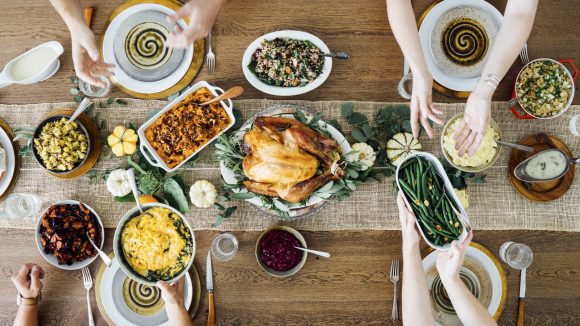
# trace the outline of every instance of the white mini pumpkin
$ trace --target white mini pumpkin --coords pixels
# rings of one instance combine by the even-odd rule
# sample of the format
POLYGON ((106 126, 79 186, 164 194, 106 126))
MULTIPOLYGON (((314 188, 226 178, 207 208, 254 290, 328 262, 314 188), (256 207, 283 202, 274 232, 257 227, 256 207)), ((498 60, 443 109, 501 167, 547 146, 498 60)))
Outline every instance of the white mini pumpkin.
POLYGON ((206 180, 197 180, 190 188, 189 195, 192 202, 196 207, 203 208, 208 208, 214 205, 216 201, 217 197, 217 191, 215 186, 210 182, 206 180))
POLYGON ((404 159, 410 155, 415 153, 422 149, 422 146, 416 138, 414 138, 412 134, 405 132, 393 135, 395 136, 387 142, 387 157, 393 165, 398 166, 404 159))
POLYGON ((114 196, 121 197, 131 193, 132 190, 124 169, 116 169, 110 173, 107 179, 106 183, 108 191, 114 196))

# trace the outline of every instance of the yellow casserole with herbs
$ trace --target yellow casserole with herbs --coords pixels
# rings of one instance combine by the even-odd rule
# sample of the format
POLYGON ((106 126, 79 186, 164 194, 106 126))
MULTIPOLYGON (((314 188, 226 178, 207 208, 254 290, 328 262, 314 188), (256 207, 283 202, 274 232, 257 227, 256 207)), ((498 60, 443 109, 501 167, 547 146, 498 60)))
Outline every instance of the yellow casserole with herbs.
POLYGON ((125 260, 133 271, 150 281, 169 280, 181 273, 188 265, 192 257, 192 237, 189 229, 179 215, 169 209, 162 207, 154 207, 148 209, 143 213, 130 219, 124 226, 121 235, 121 244, 125 260))

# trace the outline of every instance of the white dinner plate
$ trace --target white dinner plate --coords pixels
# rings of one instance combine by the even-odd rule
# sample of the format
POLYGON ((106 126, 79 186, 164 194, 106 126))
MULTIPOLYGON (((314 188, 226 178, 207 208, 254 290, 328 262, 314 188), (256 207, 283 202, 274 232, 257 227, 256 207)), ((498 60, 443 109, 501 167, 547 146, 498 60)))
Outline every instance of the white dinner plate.
POLYGON ((14 175, 15 169, 15 162, 16 158, 13 145, 11 140, 8 134, 0 127, 0 143, 1 147, 5 149, 6 169, 5 173, 0 180, 0 196, 7 190, 14 175))
MULTIPOLYGON (((151 315, 139 314, 129 307, 123 295, 124 282, 128 282, 128 288, 132 286, 135 291, 137 297, 142 295, 141 299, 137 299, 138 303, 150 305, 162 299, 160 296, 160 290, 155 290, 151 291, 151 288, 145 287, 141 284, 130 279, 121 269, 117 257, 113 258, 111 266, 104 270, 99 288, 100 298, 107 315, 115 324, 124 326, 151 325, 168 325, 168 318, 164 307, 161 307, 156 313, 151 315)), ((187 311, 191 304, 193 296, 192 282, 189 273, 185 273, 186 279, 184 289, 184 303, 187 311)))
MULTIPOLYGON (((336 128, 320 119, 317 123, 321 128, 325 128, 329 132, 331 136, 341 147, 343 155, 351 151, 350 145, 345 137, 336 128)), ((234 184, 238 182, 234 171, 229 168, 220 160, 220 168, 221 174, 225 182, 229 184, 234 184)), ((305 204, 306 205, 296 204, 295 208, 304 208, 318 204, 326 200, 315 196, 310 196, 305 204)), ((236 136, 241 140, 246 133, 251 129, 253 123, 248 123, 236 132, 236 136)), ((246 201, 259 207, 265 207, 260 198, 253 197, 255 198, 246 199, 246 201)), ((272 115, 264 114, 264 116, 278 116, 290 118, 294 118, 293 114, 274 114, 272 115)), ((289 216, 293 217, 297 215, 295 211, 292 210, 294 207, 290 206, 289 216)), ((242 189, 233 189, 233 192, 237 193, 242 192, 249 192, 244 188, 242 189)), ((313 117, 305 110, 301 111, 305 114, 307 118, 311 119, 313 117)), ((295 105, 291 105, 287 107, 295 107, 295 105)), ((268 112, 269 109, 263 110, 268 112)))
POLYGON ((289 38, 299 40, 307 40, 311 42, 320 49, 322 53, 330 53, 328 46, 319 38, 307 32, 291 30, 282 30, 280 31, 272 32, 259 37, 250 44, 243 55, 242 63, 242 67, 245 77, 252 86, 265 93, 278 96, 291 96, 303 94, 312 91, 324 83, 330 74, 332 66, 332 58, 326 56, 322 73, 312 82, 302 87, 289 87, 271 86, 261 81, 248 67, 252 60, 252 56, 260 46, 263 40, 272 40, 276 38, 289 38))
MULTIPOLYGON (((450 11, 459 7, 470 7, 476 10, 481 10, 486 17, 490 17, 495 21, 490 23, 495 23, 498 31, 503 21, 503 16, 494 6, 483 0, 445 0, 434 6, 428 13, 422 22, 419 31, 420 40, 426 62, 428 67, 434 78, 438 83, 447 88, 458 91, 472 91, 476 86, 479 79, 479 75, 466 78, 461 78, 456 75, 450 74, 444 71, 439 65, 435 59, 431 44, 433 31, 436 25, 444 15, 450 11)), ((494 41, 494 37, 490 37, 486 56, 482 61, 486 60, 493 47, 494 41)))
MULTIPOLYGON (((464 263, 462 269, 467 269, 467 274, 476 276, 480 294, 479 301, 483 303, 490 315, 498 318, 502 311, 507 291, 507 287, 505 273, 502 267, 488 256, 492 253, 480 245, 472 242, 467 249, 464 263), (487 254, 482 251, 483 250, 487 251, 487 254)), ((428 287, 430 291, 433 285, 433 281, 438 275, 436 267, 436 259, 439 253, 438 251, 433 251, 423 259, 423 267, 425 271, 428 287)), ((435 308, 435 304, 432 302, 433 312, 437 325, 444 325, 449 326, 458 325, 462 325, 456 314, 449 314, 435 308)))
MULTIPOLYGON (((192 61, 193 55, 193 44, 186 49, 182 62, 174 72, 168 76, 160 80, 151 82, 140 81, 131 77, 120 68, 114 54, 114 39, 116 34, 124 21, 138 12, 151 10, 161 12, 167 15, 173 15, 175 11, 167 7, 161 5, 148 3, 146 4, 141 4, 130 7, 120 13, 110 23, 104 35, 102 44, 103 60, 108 63, 116 64, 114 79, 122 86, 134 92, 148 94, 161 92, 177 84, 186 73, 192 61)), ((183 29, 187 26, 183 19, 177 22, 183 29)))

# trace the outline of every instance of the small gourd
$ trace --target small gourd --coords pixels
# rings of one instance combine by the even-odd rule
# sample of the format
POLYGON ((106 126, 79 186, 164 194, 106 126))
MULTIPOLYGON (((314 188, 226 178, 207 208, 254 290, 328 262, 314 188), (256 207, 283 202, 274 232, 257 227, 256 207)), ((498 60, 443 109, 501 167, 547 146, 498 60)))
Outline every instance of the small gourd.
POLYGON ((393 165, 398 166, 406 157, 419 151, 422 149, 422 146, 416 138, 414 138, 412 134, 406 132, 402 132, 394 135, 392 139, 387 142, 387 157, 393 165))
POLYGON ((133 129, 120 125, 120 126, 115 127, 112 134, 108 136, 107 141, 113 153, 117 156, 121 157, 125 155, 130 155, 135 153, 137 148, 138 136, 133 129))
POLYGON ((117 197, 121 197, 127 195, 132 191, 131 186, 126 175, 126 171, 123 169, 116 169, 110 173, 108 177, 106 182, 107 188, 112 195, 117 197))
POLYGON ((213 184, 206 180, 197 180, 190 188, 189 195, 192 202, 196 207, 203 208, 207 208, 211 207, 215 204, 217 197, 217 190, 213 184))

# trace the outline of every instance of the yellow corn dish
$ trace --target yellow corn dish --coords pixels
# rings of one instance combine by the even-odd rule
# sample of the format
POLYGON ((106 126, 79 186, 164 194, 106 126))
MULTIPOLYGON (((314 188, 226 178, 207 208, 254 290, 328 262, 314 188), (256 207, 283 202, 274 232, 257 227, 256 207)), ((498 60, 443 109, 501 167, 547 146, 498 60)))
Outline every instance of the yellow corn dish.
POLYGON ((467 153, 463 156, 459 156, 458 150, 455 149, 456 141, 453 139, 463 118, 458 118, 453 121, 445 131, 443 143, 443 147, 453 162, 455 164, 462 167, 480 167, 490 162, 494 157, 497 151, 498 144, 496 142, 499 136, 496 130, 490 126, 485 132, 483 141, 478 149, 471 158, 467 153))
POLYGON ((141 214, 132 218, 124 225, 121 235, 121 243, 124 257, 127 262, 136 273, 151 281, 172 279, 184 270, 190 261, 192 254, 192 238, 188 228, 177 214, 164 207, 152 207, 141 214))

